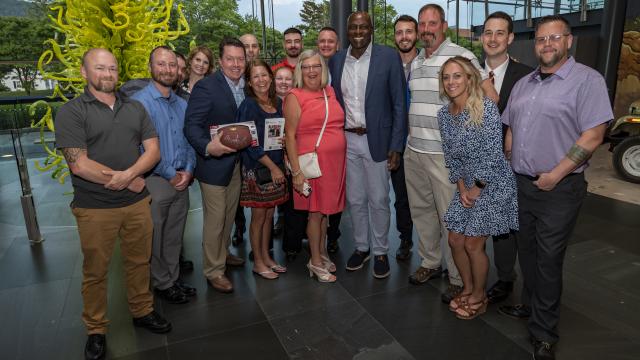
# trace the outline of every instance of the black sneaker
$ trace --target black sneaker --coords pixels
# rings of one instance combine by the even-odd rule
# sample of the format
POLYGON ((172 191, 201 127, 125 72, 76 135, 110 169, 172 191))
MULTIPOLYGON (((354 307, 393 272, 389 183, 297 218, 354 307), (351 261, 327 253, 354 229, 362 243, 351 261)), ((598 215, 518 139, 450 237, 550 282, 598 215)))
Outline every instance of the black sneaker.
POLYGON ((142 317, 137 318, 133 318, 133 322, 134 326, 138 327, 142 327, 154 333, 160 334, 165 333, 171 331, 172 327, 171 323, 166 320, 161 315, 154 311, 153 311, 148 314, 142 317))
POLYGON ((374 265, 373 274, 375 278, 380 279, 387 278, 390 274, 390 269, 387 255, 375 255, 374 258, 374 265))
POLYGON ((346 270, 353 271, 360 270, 363 266, 364 262, 368 261, 370 258, 370 250, 363 252, 356 249, 352 255, 348 260, 346 267, 346 270))
POLYGON ((555 360, 555 351, 552 344, 542 341, 534 340, 533 345, 534 348, 533 355, 534 360, 555 360))
POLYGON ((92 334, 89 335, 86 343, 84 352, 85 360, 100 360, 104 358, 106 354, 106 336, 103 334, 92 334))

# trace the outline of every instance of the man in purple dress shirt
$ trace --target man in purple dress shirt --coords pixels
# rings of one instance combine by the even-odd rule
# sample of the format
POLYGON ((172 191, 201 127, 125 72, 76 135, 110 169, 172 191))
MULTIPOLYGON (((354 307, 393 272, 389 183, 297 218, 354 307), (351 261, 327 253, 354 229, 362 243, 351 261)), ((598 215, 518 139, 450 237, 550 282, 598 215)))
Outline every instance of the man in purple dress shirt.
MULTIPOLYGON (((583 172, 592 153, 601 144, 607 123, 613 116, 604 79, 597 71, 576 62, 568 53, 573 40, 569 23, 560 16, 546 16, 536 25, 535 52, 540 65, 534 73, 521 79, 514 87, 502 117, 503 123, 508 126, 505 148, 517 177, 520 230, 516 237, 521 268, 524 280, 522 304, 516 305, 524 313, 530 314, 528 325, 534 348, 534 359, 555 359, 553 346, 559 339, 557 331, 562 284, 562 267, 567 244, 572 234, 581 205, 587 190, 583 172)), ((500 313, 511 315, 514 307, 500 307, 500 313)))

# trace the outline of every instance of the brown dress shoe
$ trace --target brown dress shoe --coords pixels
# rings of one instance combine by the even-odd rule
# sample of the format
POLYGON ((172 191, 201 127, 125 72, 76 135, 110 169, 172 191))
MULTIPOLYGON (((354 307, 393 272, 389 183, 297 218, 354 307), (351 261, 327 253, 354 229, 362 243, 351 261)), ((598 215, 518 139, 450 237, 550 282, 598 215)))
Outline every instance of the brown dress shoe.
POLYGON ((243 266, 245 262, 246 261, 242 258, 229 253, 226 257, 226 265, 233 266, 243 266))
POLYGON ((223 293, 229 293, 233 292, 233 285, 229 279, 224 275, 220 275, 219 277, 208 279, 208 283, 216 290, 223 293))

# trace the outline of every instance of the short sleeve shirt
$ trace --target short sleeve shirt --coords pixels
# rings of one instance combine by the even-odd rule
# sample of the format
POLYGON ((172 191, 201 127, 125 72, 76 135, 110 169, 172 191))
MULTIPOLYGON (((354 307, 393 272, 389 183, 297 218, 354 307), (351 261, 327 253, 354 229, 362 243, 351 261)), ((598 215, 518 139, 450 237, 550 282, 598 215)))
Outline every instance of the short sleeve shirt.
MULTIPOLYGON (((86 87, 83 94, 67 103, 59 109, 55 119, 56 147, 60 149, 65 148, 79 148, 86 149, 88 158, 108 167, 114 170, 122 171, 132 166, 140 156, 140 147, 143 141, 158 136, 142 104, 125 96, 118 94, 113 109, 96 99, 86 87)), ((126 189, 119 191, 108 190, 101 184, 93 183, 71 173, 72 182, 74 189, 74 198, 71 207, 86 208, 115 208, 127 206, 141 200, 148 195, 146 189, 141 193, 132 192, 126 189)))
MULTIPOLYGON (((513 88, 506 108, 502 115, 502 122, 512 129, 512 153, 511 164, 516 173, 532 176, 551 171, 564 157, 583 132, 614 119, 604 79, 596 70, 576 62, 571 56, 555 73, 543 80, 540 75, 539 69, 518 81, 513 88)), ((584 164, 573 171, 578 173, 583 171, 588 164, 584 164)))

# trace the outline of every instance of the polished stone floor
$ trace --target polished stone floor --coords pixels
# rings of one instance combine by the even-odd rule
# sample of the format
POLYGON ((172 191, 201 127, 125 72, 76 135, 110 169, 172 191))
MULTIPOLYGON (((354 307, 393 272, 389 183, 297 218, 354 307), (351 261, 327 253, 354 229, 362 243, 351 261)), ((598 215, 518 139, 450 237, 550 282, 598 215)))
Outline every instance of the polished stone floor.
MULTIPOLYGON (((519 360, 531 358, 525 324, 499 315, 496 306, 490 306, 487 314, 473 321, 463 321, 455 318, 440 301, 440 292, 447 286, 446 279, 436 279, 423 286, 410 285, 406 279, 419 262, 416 253, 408 263, 391 261, 392 275, 386 280, 372 278, 370 263, 361 271, 350 273, 343 269, 353 247, 348 213, 343 216, 341 250, 336 256, 338 283, 322 284, 309 279, 304 265, 308 258, 305 252, 289 265, 289 272, 276 281, 268 281, 254 276, 249 265, 228 271, 237 289, 232 295, 221 294, 209 289, 201 273, 200 239, 202 223, 200 195, 197 186, 191 188, 191 208, 185 236, 186 256, 195 262, 195 271, 184 275, 185 280, 198 288, 198 295, 186 305, 171 305, 156 300, 156 308, 173 323, 174 330, 166 335, 156 335, 133 328, 126 304, 121 256, 116 252, 110 268, 108 358, 115 359, 491 359, 519 360)), ((0 161, 0 359, 81 359, 86 336, 80 316, 82 305, 80 293, 82 256, 73 219, 68 209, 70 184, 59 185, 31 168, 31 177, 41 230, 47 241, 39 245, 30 245, 25 233, 19 197, 20 187, 14 161, 0 161)), ((582 210, 575 233, 566 255, 558 359, 640 359, 640 206, 589 194, 582 210)), ((394 228, 389 234, 394 252, 399 242, 394 228)), ((249 249, 246 243, 233 251, 245 258, 249 249)), ((284 263, 283 253, 276 251, 276 258, 284 263)), ((487 251, 492 254, 492 246, 488 241, 487 251)), ((492 269, 489 282, 496 280, 492 269)), ((518 295, 507 301, 517 302, 518 295)))

